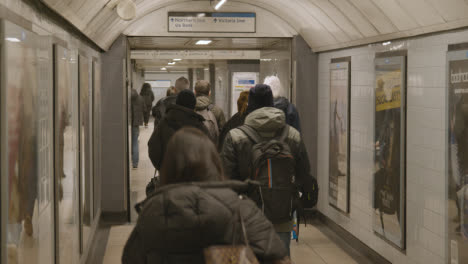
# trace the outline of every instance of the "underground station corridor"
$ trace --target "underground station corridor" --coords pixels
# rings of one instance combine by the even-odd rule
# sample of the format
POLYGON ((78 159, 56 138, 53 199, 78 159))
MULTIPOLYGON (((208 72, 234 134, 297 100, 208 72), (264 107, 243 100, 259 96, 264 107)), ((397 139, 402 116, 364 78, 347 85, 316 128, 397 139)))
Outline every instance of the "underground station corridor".
POLYGON ((237 264, 370 264, 468 264, 468 165, 468 78, 468 1, 458 0, 5 0, 0 0, 0 264, 237 264))

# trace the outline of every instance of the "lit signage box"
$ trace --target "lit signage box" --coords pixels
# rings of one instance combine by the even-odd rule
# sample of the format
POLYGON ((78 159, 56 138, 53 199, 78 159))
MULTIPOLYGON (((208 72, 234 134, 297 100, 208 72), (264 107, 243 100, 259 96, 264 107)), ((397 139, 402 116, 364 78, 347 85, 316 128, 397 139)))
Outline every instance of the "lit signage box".
POLYGON ((236 13, 218 12, 214 13, 206 12, 168 12, 168 32, 201 32, 224 33, 256 33, 256 13, 236 13))

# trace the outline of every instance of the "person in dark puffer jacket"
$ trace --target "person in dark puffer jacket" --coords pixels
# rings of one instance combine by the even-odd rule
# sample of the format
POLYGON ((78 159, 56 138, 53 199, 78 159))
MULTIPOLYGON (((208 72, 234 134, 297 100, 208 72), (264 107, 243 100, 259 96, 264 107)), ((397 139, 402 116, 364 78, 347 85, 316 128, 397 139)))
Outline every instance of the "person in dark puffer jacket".
POLYGON ((205 264, 203 250, 211 246, 239 244, 243 244, 240 217, 236 217, 240 213, 244 222, 250 247, 261 263, 274 263, 281 260, 288 261, 286 248, 276 234, 272 225, 251 200, 241 197, 237 192, 247 191, 248 183, 236 181, 223 181, 224 177, 221 162, 215 146, 209 138, 197 129, 191 128, 183 128, 174 134, 167 146, 167 156, 163 164, 161 175, 161 183, 162 187, 140 204, 141 211, 138 221, 125 246, 122 258, 122 264, 205 264))
POLYGON ((175 132, 181 128, 187 126, 197 128, 209 136, 209 132, 204 124, 204 118, 195 112, 196 99, 194 93, 189 90, 183 90, 177 95, 175 104, 168 106, 167 112, 159 124, 154 131, 148 143, 148 151, 151 162, 157 170, 161 170, 161 165, 163 161, 167 143, 175 132))

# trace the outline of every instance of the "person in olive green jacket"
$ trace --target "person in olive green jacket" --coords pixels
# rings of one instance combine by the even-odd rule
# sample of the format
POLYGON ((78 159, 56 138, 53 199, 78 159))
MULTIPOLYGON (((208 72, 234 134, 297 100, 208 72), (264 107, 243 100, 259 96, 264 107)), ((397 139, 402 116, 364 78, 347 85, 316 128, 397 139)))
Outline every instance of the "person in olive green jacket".
MULTIPOLYGON (((259 84, 250 90, 247 112, 248 114, 245 120, 244 124, 252 128, 265 140, 273 139, 284 130, 286 123, 285 115, 283 111, 274 107, 272 91, 268 85, 259 84)), ((251 177, 250 169, 252 160, 252 150, 254 143, 241 129, 237 128, 230 131, 227 135, 222 148, 221 155, 226 176, 234 180, 245 180, 251 177)), ((310 167, 308 155, 304 144, 300 134, 295 128, 289 126, 289 131, 285 139, 285 143, 289 145, 290 149, 295 161, 295 184, 300 190, 311 191, 313 188, 313 176, 309 173, 310 167)), ((293 223, 292 220, 274 225, 275 229, 289 251, 293 223)))

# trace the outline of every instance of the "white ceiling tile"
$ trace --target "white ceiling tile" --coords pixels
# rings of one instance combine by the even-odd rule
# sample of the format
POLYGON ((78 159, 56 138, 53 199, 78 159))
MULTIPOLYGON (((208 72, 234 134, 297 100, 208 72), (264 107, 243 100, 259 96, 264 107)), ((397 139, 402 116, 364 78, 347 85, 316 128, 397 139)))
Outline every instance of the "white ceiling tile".
POLYGON ((336 22, 331 19, 330 17, 314 4, 307 2, 309 3, 303 4, 302 3, 302 7, 309 13, 327 30, 339 41, 341 42, 345 42, 351 40, 351 39, 341 28, 337 26, 336 22))
POLYGON ((376 28, 381 34, 388 34, 397 31, 397 29, 386 15, 370 0, 351 0, 349 1, 357 7, 361 12, 376 28))
POLYGON ((363 36, 356 28, 347 17, 343 15, 344 14, 329 1, 327 0, 314 0, 314 4, 316 4, 323 12, 327 14, 329 18, 333 20, 336 24, 339 27, 353 40, 362 38, 363 36))
POLYGON ((418 25, 412 17, 411 17, 407 11, 402 8, 396 0, 373 0, 376 6, 378 6, 381 11, 386 15, 397 28, 398 30, 402 31, 418 27, 418 25))
POLYGON ((401 7, 407 11, 407 13, 411 15, 414 20, 421 26, 427 26, 437 24, 444 23, 443 19, 434 8, 433 6, 428 4, 425 0, 397 0, 401 7))
POLYGON ((466 18, 468 13, 468 4, 463 0, 426 0, 428 3, 433 5, 434 7, 443 18, 447 21, 455 20, 459 19, 466 18))
POLYGON ((365 37, 369 37, 373 36, 378 35, 377 29, 364 17, 361 12, 354 7, 348 0, 331 0, 329 1, 335 5, 354 25, 365 37))

